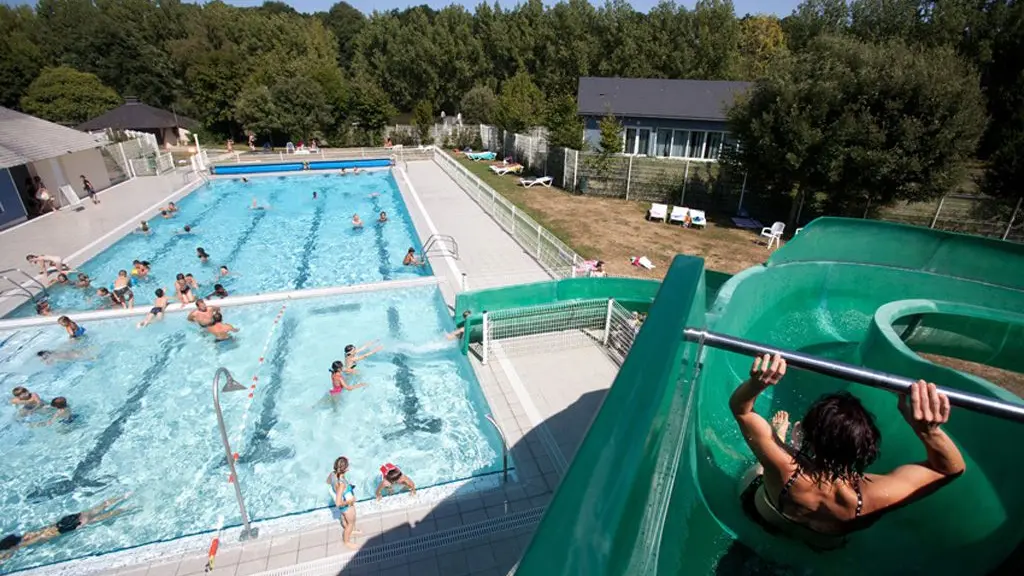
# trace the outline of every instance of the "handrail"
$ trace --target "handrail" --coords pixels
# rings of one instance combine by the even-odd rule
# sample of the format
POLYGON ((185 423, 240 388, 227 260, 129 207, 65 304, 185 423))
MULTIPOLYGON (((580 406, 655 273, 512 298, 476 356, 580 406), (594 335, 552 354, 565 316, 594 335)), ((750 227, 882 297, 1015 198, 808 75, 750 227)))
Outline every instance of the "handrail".
POLYGON ((232 377, 231 373, 223 366, 218 368, 214 376, 212 389, 214 406, 221 436, 225 451, 230 473, 229 481, 233 484, 243 523, 243 530, 240 536, 240 540, 247 540, 258 536, 258 528, 251 527, 250 520, 245 507, 244 500, 235 466, 235 460, 230 445, 219 400, 220 387, 218 386, 221 374, 225 374, 227 378, 223 391, 227 392, 247 390, 247 388, 232 377))
POLYGON ((486 414, 486 418, 495 428, 502 442, 503 455, 502 453, 503 461, 503 482, 508 483, 508 442, 503 432, 500 427, 490 414, 486 414))
POLYGON ((8 269, 0 270, 0 278, 3 278, 28 295, 29 299, 35 300, 35 294, 34 294, 23 286, 7 276, 8 273, 16 272, 26 277, 29 281, 34 283, 39 287, 43 294, 44 299, 48 299, 49 296, 48 291, 46 286, 40 282, 37 278, 18 268, 10 268, 8 269))
POLYGON ((436 246, 440 251, 436 253, 443 256, 448 255, 452 255, 455 259, 459 260, 459 250, 458 243, 453 236, 444 234, 433 234, 427 238, 423 248, 423 255, 431 255, 430 249, 436 246), (446 247, 445 242, 451 243, 446 247))
MULTIPOLYGON (((684 339, 747 356, 772 355, 778 354, 794 367, 853 382, 902 394, 908 393, 915 380, 864 367, 771 346, 753 341, 695 328, 686 328, 683 332, 684 339)), ((950 404, 976 412, 1009 420, 1024 423, 1024 406, 976 394, 940 387, 938 391, 949 398, 950 404)))

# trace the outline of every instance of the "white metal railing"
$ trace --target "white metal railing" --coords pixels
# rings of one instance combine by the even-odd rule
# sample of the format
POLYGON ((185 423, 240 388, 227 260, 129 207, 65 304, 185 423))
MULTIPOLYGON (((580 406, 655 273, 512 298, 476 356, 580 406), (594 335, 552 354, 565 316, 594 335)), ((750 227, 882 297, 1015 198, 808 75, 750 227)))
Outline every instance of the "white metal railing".
POLYGON ((585 260, 560 240, 502 196, 446 153, 435 149, 433 156, 434 161, 469 194, 471 198, 507 232, 544 268, 556 278, 575 277, 577 267, 585 260))
POLYGON ((174 169, 174 164, 173 155, 169 152, 157 155, 156 160, 156 170, 159 175, 174 169))

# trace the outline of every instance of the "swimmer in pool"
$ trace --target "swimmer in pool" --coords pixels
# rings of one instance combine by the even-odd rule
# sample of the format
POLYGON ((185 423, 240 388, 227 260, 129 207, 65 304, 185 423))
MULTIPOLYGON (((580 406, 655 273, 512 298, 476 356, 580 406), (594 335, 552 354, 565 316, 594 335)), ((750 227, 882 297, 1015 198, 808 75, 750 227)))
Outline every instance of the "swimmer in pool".
POLYGON ((343 176, 347 175, 346 169, 341 167, 339 175, 343 176))
POLYGON ((57 276, 55 280, 50 285, 55 285, 59 284, 68 285, 71 283, 66 273, 60 272, 57 276))
POLYGON ((227 266, 223 265, 219 267, 217 279, 228 277, 230 274, 230 272, 227 266))
POLYGON ((64 327, 71 339, 76 339, 84 336, 86 329, 83 327, 78 325, 67 316, 62 316, 58 318, 58 323, 63 327, 64 327))
POLYGON ((108 499, 96 506, 82 512, 66 515, 53 524, 37 530, 27 532, 23 535, 9 534, 0 540, 0 562, 8 560, 18 549, 48 541, 87 525, 94 524, 116 517, 131 510, 127 508, 117 508, 129 495, 125 495, 108 499))
POLYGON ((137 327, 141 328, 147 326, 155 320, 162 320, 166 309, 169 304, 169 300, 162 288, 159 288, 155 290, 156 299, 153 306, 143 321, 137 324, 137 327))
POLYGON ((312 199, 315 200, 318 198, 318 194, 317 191, 313 191, 312 194, 312 199))
POLYGON ((189 313, 187 317, 187 321, 197 323, 200 327, 205 328, 211 326, 214 322, 214 314, 220 312, 218 307, 208 306, 202 298, 195 301, 196 309, 189 313))
POLYGON ((9 402, 19 409, 19 415, 25 415, 32 412, 37 409, 42 407, 44 404, 40 397, 36 393, 29 391, 26 387, 18 386, 12 389, 12 398, 9 402))
POLYGON ((210 333, 214 335, 215 341, 220 342, 228 341, 232 338, 231 333, 240 331, 238 329, 230 324, 223 322, 222 314, 218 311, 212 314, 213 323, 205 328, 210 333))
POLYGON ((203 264, 207 263, 210 256, 203 247, 198 247, 196 250, 197 256, 203 264))
POLYGON ((331 366, 330 370, 332 387, 329 393, 329 397, 333 400, 337 399, 343 391, 349 391, 368 386, 364 383, 358 383, 354 385, 348 385, 343 375, 345 368, 345 363, 342 361, 334 361, 331 366))
POLYGON ((36 311, 37 315, 48 316, 52 314, 52 311, 49 303, 47 300, 43 300, 36 303, 36 311))
POLYGON ((352 220, 352 224, 353 228, 361 228, 363 227, 363 223, 361 219, 358 214, 353 214, 352 220))
POLYGON ((37 357, 45 364, 50 365, 62 361, 74 361, 83 359, 90 360, 95 359, 95 354, 90 350, 69 350, 63 351, 41 350, 37 352, 37 357))
POLYGON ((934 384, 919 381, 913 384, 909 393, 899 397, 898 408, 904 419, 923 444, 927 456, 924 461, 902 465, 887 474, 870 474, 863 472, 878 457, 881 436, 872 416, 856 397, 846 392, 826 394, 813 403, 799 424, 799 433, 794 425, 792 446, 785 443, 790 418, 784 411, 776 414, 771 424, 754 411, 755 400, 765 390, 781 381, 786 372, 786 362, 780 356, 755 358, 750 371, 750 378, 737 388, 728 402, 744 438, 759 462, 754 479, 746 487, 741 498, 745 512, 767 531, 798 540, 819 551, 843 547, 848 534, 871 527, 880 516, 930 494, 964 472, 965 462, 954 442, 940 427, 948 421, 950 410, 949 398, 938 392, 934 384))
POLYGON ((140 260, 133 260, 132 267, 129 273, 132 278, 137 277, 141 270, 142 265, 140 260))
POLYGON ((226 298, 229 294, 222 284, 214 284, 214 292, 213 292, 205 297, 206 299, 210 299, 214 297, 222 298, 226 298))
POLYGON ((406 475, 395 465, 391 463, 386 463, 380 467, 381 474, 381 478, 376 490, 376 500, 380 501, 385 490, 393 496, 396 485, 403 486, 409 490, 411 496, 416 496, 416 486, 412 479, 406 475))
POLYGON ((388 217, 386 211, 381 211, 377 222, 380 223, 385 223, 388 221, 388 217))
POLYGON ((271 206, 267 205, 259 205, 256 198, 254 197, 253 196, 252 201, 250 208, 252 210, 264 210, 269 208, 271 206))
POLYGON ((448 340, 454 340, 461 339, 465 333, 467 326, 468 319, 471 314, 471 310, 465 310, 462 315, 463 325, 452 332, 446 335, 448 340))
POLYGON ((249 183, 249 181, 247 177, 242 177, 241 179, 242 183, 247 184, 249 183))
POLYGON ((425 261, 418 258, 415 254, 415 249, 412 247, 410 247, 407 252, 403 259, 403 266, 421 266, 425 265, 425 261))
POLYGON ((139 278, 147 278, 151 270, 151 264, 147 261, 141 261, 139 271, 139 278))
POLYGON ((83 273, 79 273, 77 276, 77 279, 74 285, 79 288, 91 288, 90 284, 91 280, 90 280, 89 276, 83 273))
POLYGON ((118 308, 122 307, 122 303, 117 296, 117 295, 111 292, 106 287, 102 287, 97 290, 96 295, 102 299, 99 306, 101 309, 106 308, 118 308))
POLYGON ((182 309, 186 304, 196 302, 196 297, 189 282, 187 280, 185 275, 179 272, 176 276, 175 285, 176 297, 181 304, 182 309))
POLYGON ((139 227, 135 229, 135 233, 144 234, 148 235, 151 231, 147 221, 142 220, 139 227))
POLYGON ((130 287, 130 279, 126 270, 120 270, 117 277, 114 282, 113 291, 123 308, 134 308, 134 295, 130 287))
POLYGON ((193 228, 189 225, 185 225, 182 231, 180 231, 176 232, 176 235, 191 235, 193 232, 193 228))
POLYGON ((383 350, 383 345, 379 345, 375 348, 371 349, 374 344, 377 344, 376 340, 366 343, 358 348, 351 344, 346 345, 344 350, 345 356, 344 367, 344 371, 350 374, 355 373, 355 369, 358 363, 383 350))
POLYGON ((165 219, 169 219, 173 217, 173 213, 172 213, 165 209, 161 211, 161 217, 165 219))
POLYGON ((179 210, 175 203, 176 202, 169 202, 168 206, 166 207, 166 211, 169 213, 175 213, 179 210))
POLYGON ((49 426, 58 423, 68 424, 72 423, 74 419, 74 415, 71 410, 65 397, 60 396, 54 398, 49 405, 53 412, 50 418, 44 421, 33 423, 30 427, 38 427, 49 426))

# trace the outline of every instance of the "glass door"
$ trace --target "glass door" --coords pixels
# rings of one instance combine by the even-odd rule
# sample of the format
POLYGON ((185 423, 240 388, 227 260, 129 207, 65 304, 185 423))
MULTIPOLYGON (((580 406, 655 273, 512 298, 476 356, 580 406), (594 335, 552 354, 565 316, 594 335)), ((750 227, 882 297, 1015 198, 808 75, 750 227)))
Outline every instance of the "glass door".
POLYGON ((623 151, 626 154, 636 154, 637 128, 626 128, 625 133, 625 137, 623 151))
POLYGON ((671 154, 672 134, 672 130, 668 129, 658 129, 657 136, 656 150, 655 155, 662 157, 669 157, 671 154))

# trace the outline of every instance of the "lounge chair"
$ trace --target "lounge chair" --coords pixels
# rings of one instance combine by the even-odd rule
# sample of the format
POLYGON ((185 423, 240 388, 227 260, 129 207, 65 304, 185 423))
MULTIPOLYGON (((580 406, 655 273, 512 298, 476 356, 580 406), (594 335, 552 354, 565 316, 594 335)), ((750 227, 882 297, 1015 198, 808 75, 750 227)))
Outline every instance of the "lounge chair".
POLYGON ((686 218, 690 211, 690 209, 686 207, 678 206, 674 206, 670 214, 669 219, 669 223, 676 222, 682 223, 685 225, 686 218))
POLYGON ((520 185, 527 187, 531 187, 535 185, 539 184, 545 187, 551 187, 553 182, 553 178, 549 176, 545 176, 545 177, 529 179, 525 178, 520 178, 519 181, 520 185))
POLYGON ((656 220, 660 220, 664 222, 667 218, 668 212, 668 206, 665 204, 652 203, 650 208, 647 213, 647 219, 651 221, 656 220))
POLYGON ((785 223, 778 221, 773 224, 770 228, 766 227, 761 230, 760 236, 768 238, 767 249, 771 250, 773 243, 777 248, 780 244, 782 235, 785 228, 785 223))
POLYGON ((496 158, 496 152, 490 151, 485 152, 466 152, 466 157, 474 161, 494 161, 496 158))
POLYGON ((522 172, 524 166, 517 164, 497 164, 489 166, 489 167, 492 172, 499 175, 514 174, 518 174, 522 172))
POLYGON ((707 224, 706 213, 702 210, 690 209, 690 216, 692 221, 691 226, 697 226, 695 227, 705 228, 707 224))

